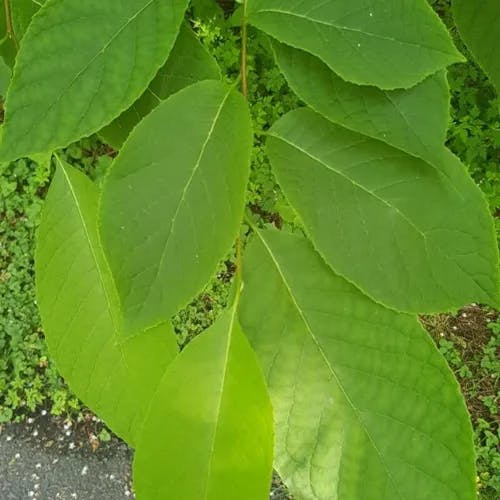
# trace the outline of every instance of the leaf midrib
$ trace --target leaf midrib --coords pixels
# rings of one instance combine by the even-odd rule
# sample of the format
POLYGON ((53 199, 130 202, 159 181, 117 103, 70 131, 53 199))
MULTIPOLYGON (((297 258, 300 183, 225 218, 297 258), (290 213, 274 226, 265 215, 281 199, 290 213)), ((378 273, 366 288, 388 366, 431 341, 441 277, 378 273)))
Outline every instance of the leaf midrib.
POLYGON ((424 48, 428 50, 440 53, 449 56, 455 55, 454 54, 425 44, 420 44, 413 42, 398 39, 359 29, 341 25, 315 18, 309 17, 305 15, 293 12, 277 9, 259 9, 255 14, 266 13, 270 13, 287 15, 332 28, 342 31, 357 33, 371 37, 381 39, 381 40, 394 42, 403 45, 413 46, 420 49, 424 48))
POLYGON ((113 326, 112 330, 115 340, 114 344, 118 349, 127 372, 129 368, 123 348, 123 345, 128 339, 121 340, 118 331, 114 309, 106 282, 94 246, 93 242, 88 229, 86 220, 81 209, 78 197, 74 189, 71 181, 66 171, 66 168, 58 157, 56 155, 56 159, 63 173, 79 216, 92 257, 99 280, 106 300, 106 304, 111 321, 113 326))
POLYGON ((393 205, 388 201, 378 195, 339 170, 328 164, 318 157, 296 144, 275 133, 270 133, 269 135, 274 138, 281 141, 297 150, 314 161, 340 177, 348 181, 356 188, 367 194, 397 213, 418 235, 420 237, 426 242, 427 238, 427 233, 421 229, 397 207, 393 205))
POLYGON ((182 206, 185 202, 187 193, 201 164, 204 154, 213 135, 218 121, 227 100, 232 91, 231 87, 226 93, 216 111, 206 138, 202 146, 196 162, 190 175, 185 185, 170 224, 170 230, 163 245, 163 249, 157 266, 155 275, 150 284, 148 294, 146 298, 142 303, 142 309, 143 309, 159 279, 167 254, 171 239, 174 233, 176 222, 182 206))
POLYGON ((351 408, 359 423, 369 440, 377 454, 386 472, 388 477, 399 497, 404 500, 396 484, 396 482, 386 462, 382 453, 379 449, 362 419, 357 408, 349 396, 334 368, 330 362, 320 342, 317 338, 307 320, 303 311, 299 305, 290 285, 281 266, 267 242, 258 229, 254 230, 267 251, 273 262, 292 301, 293 305, 297 311, 310 337, 316 346, 327 368, 335 380, 346 401, 351 408))
POLYGON ((229 326, 228 338, 227 341, 224 358, 224 368, 220 385, 221 389, 217 403, 216 416, 216 424, 213 431, 211 447, 210 446, 209 464, 207 469, 205 493, 205 498, 208 499, 209 489, 209 481, 212 469, 215 446, 219 429, 221 408, 224 395, 224 388, 226 384, 229 356, 233 338, 233 333, 237 308, 237 300, 234 305, 229 326))

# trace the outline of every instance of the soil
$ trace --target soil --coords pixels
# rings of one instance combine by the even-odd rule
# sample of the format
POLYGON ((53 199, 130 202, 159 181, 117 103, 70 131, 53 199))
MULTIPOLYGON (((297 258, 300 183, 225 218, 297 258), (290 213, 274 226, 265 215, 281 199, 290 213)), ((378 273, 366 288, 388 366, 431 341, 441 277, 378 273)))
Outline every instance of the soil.
POLYGON ((491 421, 491 413, 483 403, 482 398, 496 394, 498 380, 475 372, 480 366, 479 358, 491 337, 491 332, 487 325, 497 320, 500 312, 473 304, 462 309, 455 315, 443 314, 420 318, 423 324, 437 343, 442 338, 452 341, 459 352, 464 363, 471 368, 473 376, 469 378, 457 377, 461 385, 462 391, 466 398, 467 405, 473 421, 476 422, 479 417, 491 421))

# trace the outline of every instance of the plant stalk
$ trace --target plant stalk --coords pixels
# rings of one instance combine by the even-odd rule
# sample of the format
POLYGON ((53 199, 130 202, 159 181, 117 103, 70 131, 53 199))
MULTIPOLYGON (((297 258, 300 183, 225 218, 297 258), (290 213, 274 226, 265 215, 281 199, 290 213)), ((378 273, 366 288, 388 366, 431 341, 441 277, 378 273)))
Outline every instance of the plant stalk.
POLYGON ((241 88, 243 96, 247 99, 248 95, 247 80, 247 4, 246 0, 245 0, 243 4, 243 18, 241 30, 242 45, 241 48, 241 88))
POLYGON ((19 45, 13 29, 12 22, 12 17, 11 13, 10 0, 4 0, 4 6, 6 22, 6 33, 7 37, 11 39, 13 41, 16 51, 20 50, 19 49, 19 45))
MULTIPOLYGON (((243 5, 243 18, 241 30, 241 88, 242 93, 246 101, 248 98, 247 73, 247 23, 246 12, 247 2, 244 0, 243 5)), ((236 243, 236 276, 238 289, 240 290, 243 282, 242 267, 242 245, 241 236, 238 236, 236 243)))

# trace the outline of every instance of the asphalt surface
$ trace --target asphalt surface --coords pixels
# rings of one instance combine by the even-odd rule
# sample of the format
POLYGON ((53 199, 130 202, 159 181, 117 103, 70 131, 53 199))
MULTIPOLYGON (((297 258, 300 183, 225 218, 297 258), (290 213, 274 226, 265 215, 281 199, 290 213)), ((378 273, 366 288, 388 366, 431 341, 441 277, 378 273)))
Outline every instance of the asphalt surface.
POLYGON ((11 424, 3 426, 0 436, 0 500, 75 500, 126 500, 134 498, 130 485, 132 453, 124 443, 115 438, 96 447, 98 442, 88 430, 88 426, 80 426, 76 429, 71 425, 52 420, 44 415, 23 424, 11 424))
MULTIPOLYGON (((75 425, 51 418, 44 414, 23 423, 0 426, 0 500, 129 500, 135 498, 131 485, 131 467, 133 452, 121 441, 113 436, 109 442, 100 442, 96 437, 102 427, 94 417, 86 422, 75 425)), ((290 498, 278 478, 274 477, 269 499, 276 500, 286 500, 290 498)))

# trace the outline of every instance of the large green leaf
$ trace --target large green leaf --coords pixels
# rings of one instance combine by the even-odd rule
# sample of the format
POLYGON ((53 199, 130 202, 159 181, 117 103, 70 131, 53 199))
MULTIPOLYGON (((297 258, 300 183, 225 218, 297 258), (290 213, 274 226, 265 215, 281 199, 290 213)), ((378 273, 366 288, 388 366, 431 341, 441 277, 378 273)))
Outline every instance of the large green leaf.
POLYGON ((276 441, 275 466, 297 498, 305 500, 329 499, 350 500, 472 500, 475 496, 474 458, 471 427, 465 405, 458 386, 445 362, 414 316, 393 312, 376 304, 343 279, 333 274, 305 238, 273 231, 259 231, 247 250, 244 262, 244 287, 239 317, 243 328, 256 351, 266 376, 275 414, 276 441))
POLYGON ((319 59, 301 50, 273 41, 273 48, 278 65, 294 92, 313 109, 330 120, 350 129, 383 141, 407 152, 429 160, 441 156, 449 120, 449 90, 445 72, 438 72, 411 89, 387 91, 368 86, 360 86, 344 81, 319 59))
POLYGON ((119 435, 133 445, 151 399, 166 367, 177 351, 175 337, 169 324, 161 324, 127 340, 121 335, 118 302, 113 282, 99 242, 97 224, 98 188, 82 174, 68 166, 60 164, 48 194, 37 239, 36 260, 37 295, 44 329, 51 356, 60 372, 75 393, 119 435))
POLYGON ((236 498, 240 500, 264 500, 268 498, 273 458, 273 425, 272 410, 264 379, 254 353, 235 319, 235 307, 224 313, 210 329, 188 345, 167 370, 146 419, 138 445, 134 465, 134 484, 139 499, 150 500, 222 500, 236 498))
POLYGON ((461 36, 464 41, 476 60, 488 76, 495 87, 500 97, 500 59, 497 49, 500 43, 500 2, 497 0, 453 0, 453 14, 461 36))
POLYGON ((267 148, 274 170, 286 196, 297 211, 317 249, 334 270, 354 283, 375 300, 395 309, 412 312, 433 312, 449 310, 473 301, 498 304, 498 251, 494 235, 493 224, 483 197, 458 160, 444 147, 442 162, 436 167, 376 140, 355 133, 332 123, 309 109, 303 108, 288 114, 275 124, 269 134, 267 148))
POLYGON ((248 21, 281 42, 306 51, 318 57, 345 80, 358 84, 377 86, 384 89, 407 88, 453 63, 464 59, 454 46, 445 27, 425 0, 400 1, 396 0, 364 0, 358 3, 347 0, 247 0, 248 21))
POLYGON ((188 0, 174 0, 167 2, 160 0, 85 0, 50 0, 39 10, 25 36, 18 56, 11 85, 6 99, 6 116, 0 153, 1 161, 53 150, 98 130, 127 109, 144 91, 159 69, 164 64, 177 36, 188 0))
POLYGON ((131 333, 168 318, 200 291, 215 270, 217 263, 229 251, 238 231, 243 212, 252 141, 251 121, 247 106, 241 94, 218 81, 204 81, 189 87, 175 94, 161 104, 137 126, 115 161, 105 182, 102 200, 102 238, 117 284, 124 312, 126 332, 131 333))
POLYGON ((174 93, 185 87, 205 79, 221 79, 221 74, 218 65, 198 40, 188 25, 183 24, 175 44, 166 63, 159 71, 142 96, 126 111, 100 132, 102 138, 116 149, 120 149, 131 131, 143 117, 150 113, 158 104, 174 93))

